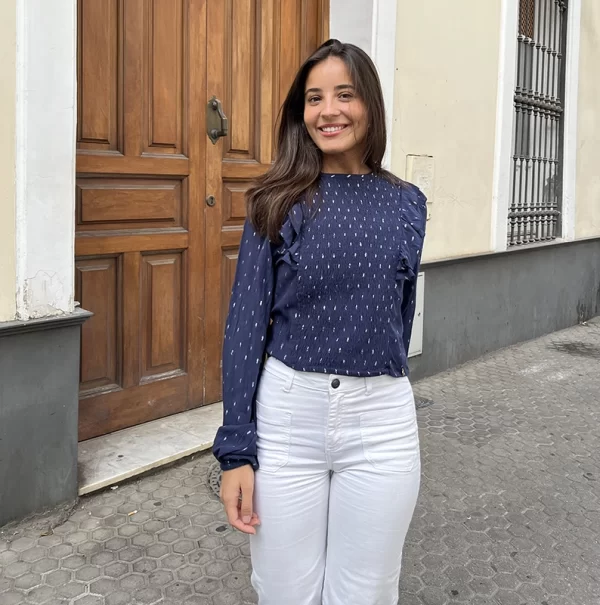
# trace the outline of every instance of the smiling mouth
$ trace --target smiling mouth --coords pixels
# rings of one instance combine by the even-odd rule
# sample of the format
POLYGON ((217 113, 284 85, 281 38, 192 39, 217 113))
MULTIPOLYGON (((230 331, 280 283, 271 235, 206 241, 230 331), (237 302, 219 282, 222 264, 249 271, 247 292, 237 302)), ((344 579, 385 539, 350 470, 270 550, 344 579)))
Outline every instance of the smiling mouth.
POLYGON ((337 125, 333 126, 329 126, 319 127, 318 130, 322 133, 328 135, 336 134, 342 131, 347 128, 348 125, 337 125))

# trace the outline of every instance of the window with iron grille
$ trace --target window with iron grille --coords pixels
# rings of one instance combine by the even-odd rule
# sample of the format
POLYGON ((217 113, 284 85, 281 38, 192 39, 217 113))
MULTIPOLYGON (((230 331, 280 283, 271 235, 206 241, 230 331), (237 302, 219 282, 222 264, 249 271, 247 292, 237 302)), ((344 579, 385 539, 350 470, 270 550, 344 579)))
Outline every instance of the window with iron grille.
POLYGON ((562 159, 563 137, 565 52, 567 12, 568 0, 519 0, 519 27, 517 39, 517 73, 514 103, 513 142, 513 160, 510 207, 508 218, 508 246, 514 246, 555 239, 560 236, 562 200, 562 159))

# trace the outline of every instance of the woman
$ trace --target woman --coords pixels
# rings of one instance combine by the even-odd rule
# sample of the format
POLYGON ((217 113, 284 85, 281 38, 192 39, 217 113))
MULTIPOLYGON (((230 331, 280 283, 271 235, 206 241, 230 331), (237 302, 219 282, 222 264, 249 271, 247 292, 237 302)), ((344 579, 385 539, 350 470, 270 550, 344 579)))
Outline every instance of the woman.
POLYGON ((381 168, 386 142, 384 103, 376 69, 366 54, 355 46, 330 39, 303 64, 283 104, 276 161, 247 193, 248 219, 244 229, 229 312, 223 354, 224 422, 215 439, 214 452, 223 469, 221 497, 231 526, 250 535, 253 583, 261 605, 396 605, 403 543, 416 504, 420 475, 419 445, 413 394, 408 378, 407 354, 415 306, 416 281, 424 235, 426 208, 423 193, 381 168))

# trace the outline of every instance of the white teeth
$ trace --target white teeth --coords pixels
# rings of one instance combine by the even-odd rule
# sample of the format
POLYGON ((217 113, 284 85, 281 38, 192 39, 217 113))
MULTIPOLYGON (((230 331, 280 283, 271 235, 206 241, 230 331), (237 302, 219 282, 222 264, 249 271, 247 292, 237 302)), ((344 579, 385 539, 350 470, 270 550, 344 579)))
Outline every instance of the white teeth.
POLYGON ((341 130, 346 126, 338 126, 334 127, 323 127, 321 130, 324 132, 329 133, 336 132, 341 130))

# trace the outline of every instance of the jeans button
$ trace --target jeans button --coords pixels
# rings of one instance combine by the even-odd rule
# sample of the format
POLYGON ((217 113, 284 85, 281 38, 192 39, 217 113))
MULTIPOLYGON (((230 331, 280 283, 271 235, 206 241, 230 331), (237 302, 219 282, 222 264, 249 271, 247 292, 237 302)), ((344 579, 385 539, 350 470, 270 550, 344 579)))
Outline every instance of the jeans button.
POLYGON ((340 380, 336 378, 331 382, 331 384, 332 388, 337 389, 340 385, 340 380))

